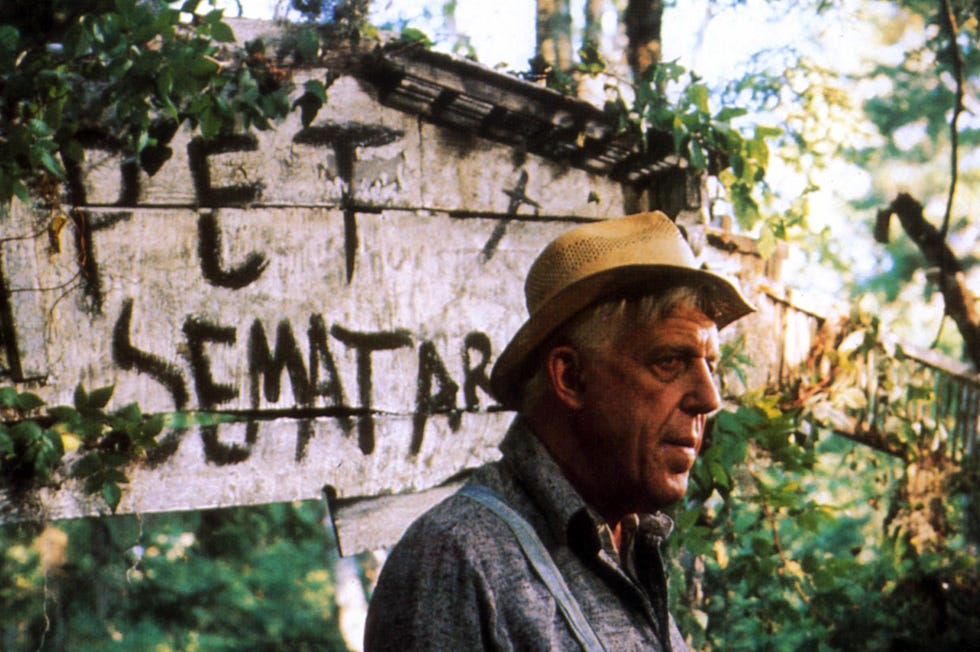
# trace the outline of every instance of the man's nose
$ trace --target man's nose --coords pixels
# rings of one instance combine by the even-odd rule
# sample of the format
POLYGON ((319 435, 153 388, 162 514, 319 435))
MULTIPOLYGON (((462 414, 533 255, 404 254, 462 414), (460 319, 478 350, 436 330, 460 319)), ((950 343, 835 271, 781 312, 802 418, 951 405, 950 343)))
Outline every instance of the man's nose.
POLYGON ((714 375, 707 361, 703 358, 698 358, 691 367, 688 379, 689 386, 680 406, 687 412, 693 415, 707 414, 713 412, 721 407, 721 399, 714 375))

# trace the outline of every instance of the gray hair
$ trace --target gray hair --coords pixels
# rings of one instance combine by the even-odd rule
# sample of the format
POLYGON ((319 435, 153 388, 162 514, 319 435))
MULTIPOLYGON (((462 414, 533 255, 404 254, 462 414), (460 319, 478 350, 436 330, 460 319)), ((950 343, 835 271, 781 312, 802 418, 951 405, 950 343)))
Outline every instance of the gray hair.
POLYGON ((687 304, 704 311, 706 302, 701 291, 688 286, 673 287, 662 293, 621 297, 595 304, 581 311, 556 330, 540 348, 538 361, 533 373, 524 385, 522 391, 521 412, 527 416, 540 403, 546 394, 550 383, 543 357, 543 353, 560 344, 566 344, 581 352, 598 353, 617 342, 624 334, 660 321, 680 304, 687 304))

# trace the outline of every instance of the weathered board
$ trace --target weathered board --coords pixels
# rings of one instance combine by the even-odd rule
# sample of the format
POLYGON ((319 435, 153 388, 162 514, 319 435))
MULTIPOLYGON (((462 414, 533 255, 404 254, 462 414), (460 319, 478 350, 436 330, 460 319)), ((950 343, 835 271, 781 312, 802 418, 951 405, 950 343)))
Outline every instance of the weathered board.
MULTIPOLYGON (((124 213, 90 210, 90 224, 104 224, 90 233, 87 263, 90 278, 78 278, 76 251, 66 245, 58 255, 45 255, 48 239, 35 239, 39 265, 5 270, 8 286, 60 288, 45 292, 16 292, 12 296, 18 318, 45 326, 22 336, 24 358, 47 371, 41 393, 52 403, 69 402, 76 382, 92 387, 115 384, 115 405, 136 401, 147 412, 195 409, 245 411, 259 418, 253 425, 221 425, 198 434, 182 433, 171 464, 138 470, 121 509, 154 510, 316 497, 328 483, 342 495, 367 495, 432 486, 465 467, 484 461, 506 425, 503 413, 486 411, 494 403, 485 390, 492 355, 521 322, 523 273, 541 244, 567 225, 560 222, 522 221, 506 223, 491 256, 486 243, 498 237, 502 220, 483 218, 458 219, 400 211, 347 215, 338 210, 290 207, 241 210, 137 209, 124 213)), ((74 239, 73 226, 61 238, 74 239)))
MULTIPOLYGON (((152 459, 132 470, 118 510, 132 512, 201 508, 321 497, 326 487, 337 500, 420 491, 491 459, 511 416, 497 409, 486 388, 490 364, 524 316, 523 274, 542 245, 575 221, 622 214, 623 194, 619 184, 497 143, 424 124, 416 117, 380 105, 369 84, 348 75, 330 85, 329 101, 314 124, 304 129, 294 115, 276 130, 207 144, 178 133, 170 160, 152 178, 122 159, 111 135, 88 137, 85 165, 71 171, 60 215, 72 217, 62 225, 49 209, 19 206, 0 225, 0 270, 10 306, 3 324, 7 375, 51 404, 70 404, 74 386, 116 386, 111 408, 137 401, 145 413, 211 409, 231 413, 236 422, 163 433, 152 459)), ((71 480, 39 496, 49 518, 105 513, 101 500, 87 499, 71 480)))

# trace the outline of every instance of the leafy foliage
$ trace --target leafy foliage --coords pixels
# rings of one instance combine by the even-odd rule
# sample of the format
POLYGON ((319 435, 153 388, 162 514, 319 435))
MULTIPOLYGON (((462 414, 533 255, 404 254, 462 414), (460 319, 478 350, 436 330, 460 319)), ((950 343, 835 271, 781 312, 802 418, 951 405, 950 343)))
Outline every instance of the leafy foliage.
POLYGON ((935 402, 933 379, 908 374, 900 355, 889 355, 879 342, 874 318, 857 314, 841 333, 813 352, 800 381, 776 391, 743 396, 737 407, 716 416, 707 446, 692 473, 689 497, 677 510, 671 590, 676 612, 696 649, 861 650, 918 649, 927 642, 929 649, 969 649, 980 637, 980 621, 971 607, 980 597, 980 551, 976 536, 980 527, 975 491, 978 468, 955 462, 936 441, 947 429, 943 419, 924 420, 921 407, 935 402), (854 428, 845 418, 867 410, 868 374, 874 374, 875 400, 882 400, 880 418, 885 427, 875 447, 840 436, 843 427, 854 428))
POLYGON ((649 77, 638 86, 632 111, 639 119, 640 133, 647 134, 653 130, 670 132, 674 150, 693 167, 717 175, 729 191, 736 216, 745 230, 752 229, 761 218, 756 193, 765 178, 770 154, 767 139, 780 134, 780 130, 756 125, 751 134, 746 136, 732 123, 748 111, 728 105, 713 113, 710 107, 708 87, 693 73, 688 74, 688 83, 679 90, 677 102, 672 105, 666 100, 666 89, 682 81, 687 71, 679 65, 668 63, 656 66, 649 77))
POLYGON ((347 650, 339 628, 339 608, 334 586, 335 547, 330 530, 323 525, 325 507, 322 501, 175 514, 73 520, 47 525, 42 532, 7 523, 0 538, 0 635, 6 649, 153 650, 347 650))
POLYGON ((171 156, 169 141, 183 124, 207 138, 236 131, 270 128, 271 122, 290 111, 288 75, 265 60, 261 43, 251 43, 243 50, 234 47, 235 35, 219 11, 198 0, 173 1, 103 0, 13 0, 9 18, 0 28, 0 206, 5 206, 13 195, 27 201, 29 185, 39 183, 47 176, 64 179, 64 162, 79 162, 84 155, 82 141, 87 130, 104 130, 116 137, 125 156, 138 160, 145 173, 154 175, 171 156))
POLYGON ((112 414, 106 414, 104 410, 112 395, 113 387, 100 388, 88 394, 80 384, 75 390, 74 407, 53 408, 49 411, 57 422, 55 428, 64 437, 74 437, 80 441, 82 456, 72 465, 71 476, 84 480, 84 491, 89 494, 101 494, 112 511, 116 510, 121 498, 121 485, 129 482, 124 469, 156 446, 156 437, 164 427, 163 415, 157 414, 145 419, 138 405, 130 404, 112 414))
POLYGON ((0 424, 0 480, 14 489, 26 488, 36 483, 46 483, 59 464, 64 453, 64 447, 61 437, 53 430, 42 427, 37 420, 25 417, 33 414, 44 402, 36 395, 29 392, 20 393, 12 387, 1 387, 0 392, 0 405, 5 421, 0 424))
POLYGON ((120 485, 128 483, 127 468, 142 461, 148 452, 157 446, 157 437, 164 428, 217 423, 228 419, 218 414, 180 412, 165 414, 144 415, 135 402, 111 412, 106 410, 114 389, 111 385, 88 392, 80 384, 76 387, 72 406, 45 406, 43 400, 30 392, 18 393, 13 387, 0 387, 0 402, 6 422, 0 424, 0 489, 12 490, 15 494, 42 486, 60 483, 66 474, 83 481, 83 492, 92 495, 100 495, 114 513, 123 495, 120 485), (65 469, 66 451, 72 454, 65 469))
MULTIPOLYGON (((761 219, 758 196, 763 189, 770 153, 768 140, 783 133, 777 128, 755 125, 748 134, 734 125, 737 119, 746 115, 747 111, 730 105, 712 112, 709 89, 696 74, 675 63, 664 62, 650 68, 646 76, 630 88, 632 99, 629 104, 619 88, 614 98, 606 102, 605 111, 618 122, 618 131, 632 134, 644 146, 644 153, 652 162, 672 158, 679 164, 716 175, 728 190, 735 214, 743 228, 750 231, 761 219), (663 133, 670 134, 670 142, 662 142, 657 138, 663 133)), ((548 68, 545 72, 549 85, 565 92, 572 92, 575 75, 597 75, 605 72, 606 64, 593 44, 587 44, 579 53, 580 58, 572 75, 548 68)))

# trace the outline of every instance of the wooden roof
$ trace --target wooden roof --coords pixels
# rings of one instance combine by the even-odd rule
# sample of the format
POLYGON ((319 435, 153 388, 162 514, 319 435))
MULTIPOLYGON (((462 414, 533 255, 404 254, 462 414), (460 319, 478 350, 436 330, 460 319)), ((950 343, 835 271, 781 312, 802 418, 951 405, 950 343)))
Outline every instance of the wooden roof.
POLYGON ((509 74, 501 73, 474 62, 416 46, 392 47, 373 55, 365 71, 367 79, 378 86, 382 104, 417 115, 430 122, 523 148, 530 152, 627 183, 642 184, 663 172, 683 166, 683 161, 674 154, 671 137, 666 132, 649 134, 646 154, 638 135, 618 132, 616 118, 591 104, 509 74))

